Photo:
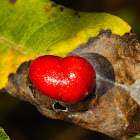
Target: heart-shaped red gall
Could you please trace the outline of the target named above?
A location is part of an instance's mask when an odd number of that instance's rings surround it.
[[[72,103],[77,102],[81,100],[94,88],[95,84],[95,72],[93,66],[85,59],[81,57],[77,56],[69,56],[65,58],[63,58],[56,56],[47,55],[39,57],[32,62],[29,68],[29,76],[31,80],[38,89],[44,94],[51,98],[69,103]]]

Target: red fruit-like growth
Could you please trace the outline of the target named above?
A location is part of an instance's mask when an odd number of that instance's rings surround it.
[[[73,103],[81,100],[94,88],[95,84],[95,72],[93,66],[85,59],[81,57],[77,56],[69,56],[65,58],[63,58],[56,56],[47,55],[39,57],[32,62],[29,68],[29,76],[31,80],[38,89],[44,94],[51,98],[69,103]]]

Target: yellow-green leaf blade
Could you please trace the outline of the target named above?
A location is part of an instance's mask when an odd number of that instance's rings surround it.
[[[5,132],[3,128],[1,126],[0,129],[0,140],[10,140],[8,136]]]
[[[17,0],[14,5],[8,0],[0,0],[0,42],[2,47],[0,47],[0,56],[1,58],[0,63],[0,67],[2,70],[0,73],[2,80],[0,83],[0,89],[4,87],[7,82],[7,78],[9,74],[15,72],[20,64],[25,61],[32,59],[40,55],[48,54],[55,55],[64,56],[66,55],[79,45],[86,42],[90,37],[94,37],[98,34],[101,29],[111,29],[112,33],[116,34],[121,35],[125,34],[126,32],[130,32],[131,28],[128,24],[121,19],[115,16],[105,13],[91,13],[77,12],[59,5],[54,7],[52,2],[45,0]],[[13,56],[8,54],[13,50]],[[13,67],[11,66],[16,65]]]

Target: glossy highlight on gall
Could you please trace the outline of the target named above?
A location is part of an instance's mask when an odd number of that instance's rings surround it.
[[[59,101],[63,101],[69,103],[73,103],[77,102],[81,100],[89,94],[93,89],[95,85],[96,76],[95,75],[95,71],[92,65],[85,59],[79,56],[68,56],[64,58],[63,58],[56,56],[49,55],[45,55],[37,58],[32,62],[29,68],[29,76],[34,85],[45,95],[51,98],[55,99]]]

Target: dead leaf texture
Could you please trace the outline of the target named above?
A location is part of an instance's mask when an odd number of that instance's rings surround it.
[[[11,95],[23,100],[27,101],[36,106],[37,109],[44,115],[49,118],[65,120],[89,129],[103,133],[114,138],[117,138],[125,140],[140,133],[140,115],[139,96],[140,92],[139,88],[140,70],[140,45],[133,30],[129,33],[127,33],[122,36],[114,34],[109,30],[101,30],[99,34],[95,37],[91,37],[87,42],[81,45],[67,55],[78,55],[83,57],[90,61],[95,69],[96,73],[96,85],[94,89],[89,96],[84,99],[83,100],[73,104],[69,104],[52,99],[42,94],[31,82],[28,75],[28,69],[30,65],[31,61],[22,63],[16,73],[9,74],[8,83],[6,86],[6,89]]]

